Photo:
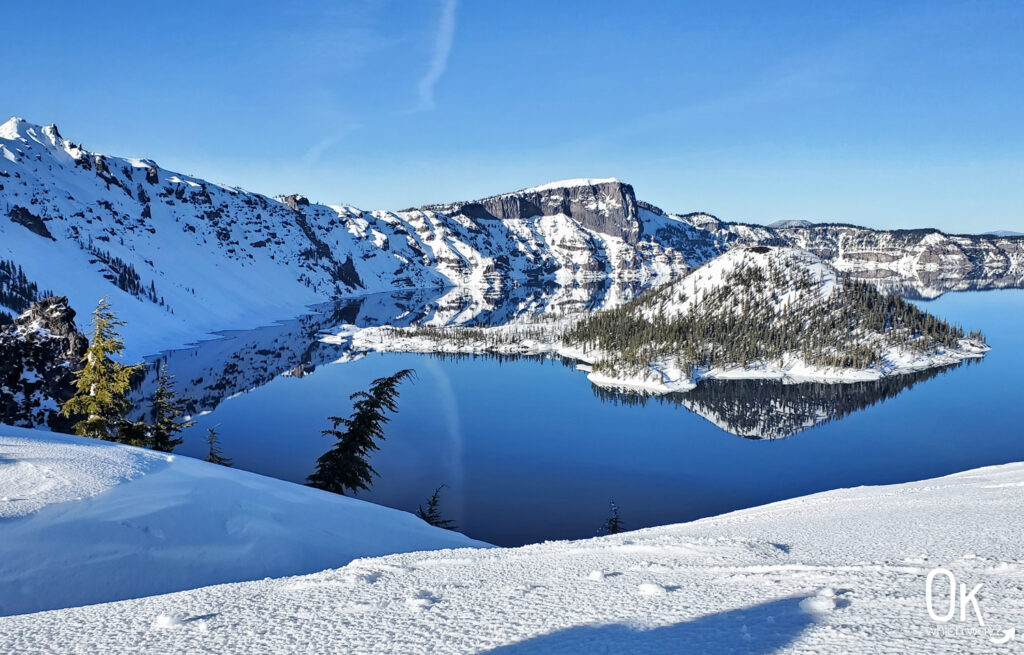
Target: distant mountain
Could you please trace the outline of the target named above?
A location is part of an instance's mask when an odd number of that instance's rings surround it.
[[[1019,286],[1024,282],[1024,241],[990,236],[954,236],[931,230],[885,232],[850,226],[789,222],[777,228],[726,222],[704,213],[673,215],[637,198],[631,185],[613,178],[565,180],[486,198],[400,211],[364,211],[348,205],[322,205],[300,195],[272,198],[164,169],[149,159],[115,157],[92,152],[64,138],[55,126],[40,127],[14,117],[0,126],[0,322],[11,319],[47,292],[66,295],[76,311],[89,311],[106,294],[127,323],[129,356],[182,345],[218,330],[251,327],[294,316],[313,303],[383,291],[464,288],[480,294],[507,295],[510,289],[533,286],[550,290],[538,300],[532,293],[521,295],[534,311],[543,311],[556,289],[598,285],[638,289],[672,280],[732,248],[755,245],[793,245],[809,250],[842,271],[929,298],[949,289]]]
[[[815,224],[806,220],[780,220],[769,224],[768,227],[773,228],[787,228],[810,227]]]
[[[993,236],[1004,237],[1019,237],[1024,236],[1024,233],[1020,232],[1005,230],[997,230],[984,233],[984,234]]]

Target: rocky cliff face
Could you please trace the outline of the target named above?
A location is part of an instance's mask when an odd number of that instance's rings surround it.
[[[949,235],[933,229],[883,231],[849,225],[829,224],[798,224],[791,220],[776,228],[728,223],[706,216],[682,218],[713,235],[727,248],[748,245],[785,245],[798,247],[818,255],[839,270],[859,279],[870,280],[883,289],[911,297],[934,298],[948,291],[999,288],[1016,288],[1024,286],[1024,238],[1013,236],[983,235]]]
[[[479,220],[498,219],[527,219],[539,216],[563,216],[574,220],[588,230],[622,239],[625,243],[636,244],[644,229],[639,217],[639,206],[632,186],[614,178],[596,179],[581,178],[561,181],[473,201],[431,206],[426,209],[452,214],[456,214]]]
[[[86,337],[76,329],[74,311],[68,305],[66,297],[50,297],[37,302],[0,332],[0,420],[5,423],[25,427],[46,426],[57,431],[69,431],[71,422],[58,414],[60,405],[73,395],[74,372],[80,367],[88,345]]]

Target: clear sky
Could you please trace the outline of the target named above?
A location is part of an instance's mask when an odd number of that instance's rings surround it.
[[[447,0],[261,2],[40,2],[5,4],[0,112],[40,123],[56,122],[66,137],[102,153],[153,158],[164,167],[269,194],[301,192],[317,201],[389,209],[479,197],[567,177],[616,176],[633,184],[639,197],[675,212],[706,210],[728,220],[769,222],[780,219],[832,220],[881,227],[935,226],[950,231],[1024,230],[1024,2],[603,2]]]

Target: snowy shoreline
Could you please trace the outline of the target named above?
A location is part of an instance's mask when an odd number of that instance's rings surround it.
[[[991,349],[963,339],[957,350],[945,350],[932,355],[915,354],[892,347],[886,354],[886,365],[880,368],[846,369],[811,366],[796,358],[788,359],[781,365],[774,363],[748,367],[719,367],[697,370],[693,376],[688,376],[674,364],[666,361],[653,362],[647,368],[613,373],[593,369],[606,356],[603,352],[585,351],[563,344],[555,335],[571,323],[571,318],[535,324],[507,325],[492,327],[455,328],[462,337],[469,330],[475,331],[479,338],[469,341],[444,340],[445,328],[435,329],[436,338],[409,335],[418,328],[340,326],[336,332],[321,339],[324,343],[348,346],[356,351],[395,352],[442,354],[532,356],[555,356],[577,361],[591,383],[605,388],[640,392],[655,395],[691,391],[701,380],[734,380],[745,379],[778,380],[785,384],[815,383],[838,384],[864,382],[955,364],[965,360],[982,358]],[[548,330],[550,335],[547,339],[524,338],[509,342],[500,342],[518,330],[525,331],[533,328]]]

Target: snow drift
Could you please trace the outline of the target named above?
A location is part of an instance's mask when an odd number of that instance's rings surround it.
[[[1024,617],[1024,561],[1021,557],[1024,463],[979,469],[923,482],[832,491],[680,525],[660,527],[589,540],[547,543],[512,549],[468,549],[408,553],[356,560],[341,568],[305,576],[228,584],[154,597],[0,619],[0,652],[189,652],[528,653],[852,653],[1013,652],[1018,642],[995,644]],[[986,624],[980,627],[970,611],[967,622],[936,623],[924,605],[928,571],[944,567],[970,588],[982,584],[978,602]],[[268,503],[265,487],[236,512],[240,518]],[[136,561],[139,576],[161,575],[156,562]],[[376,508],[381,518],[401,515]],[[417,532],[422,544],[435,533]]]
[[[0,616],[139,597],[219,583],[312,572],[343,565],[354,559],[406,551],[484,545],[457,533],[432,527],[411,514],[314,489],[188,458],[95,440],[0,425]]]

